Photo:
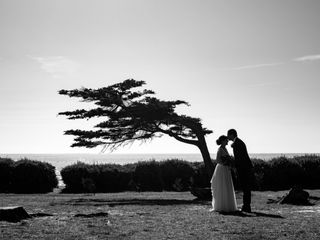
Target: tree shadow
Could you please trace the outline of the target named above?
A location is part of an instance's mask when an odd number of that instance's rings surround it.
[[[298,206],[313,206],[319,204],[320,200],[320,197],[313,196],[309,196],[306,202],[300,202],[286,203],[288,202],[281,203],[281,201],[283,198],[284,197],[279,197],[276,199],[269,199],[267,200],[267,204],[286,204]]]
[[[237,216],[242,217],[264,217],[273,218],[282,219],[285,218],[280,215],[270,214],[261,212],[253,211],[250,213],[248,213],[240,211],[237,211],[233,212],[220,212],[220,214],[225,215]]]
[[[309,199],[317,201],[320,201],[320,197],[313,196],[309,196]]]
[[[208,205],[208,201],[202,201],[195,199],[196,200],[191,200],[169,199],[115,199],[111,200],[101,199],[86,199],[80,198],[82,199],[74,199],[67,202],[63,202],[57,203],[55,204],[63,205],[67,204],[68,205],[89,205],[98,206],[107,205],[110,207],[128,205],[139,205],[144,206],[151,205],[149,206],[156,205],[164,206],[177,205],[191,205],[195,204],[199,205]]]
[[[191,200],[187,200],[169,199],[139,199],[137,200],[118,200],[113,202],[109,202],[108,205],[111,207],[115,206],[128,205],[144,205],[142,206],[151,205],[169,206],[172,205],[185,205],[196,204],[200,204],[203,202]]]

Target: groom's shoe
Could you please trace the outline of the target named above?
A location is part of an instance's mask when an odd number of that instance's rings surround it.
[[[243,206],[241,210],[243,212],[251,213],[251,207],[249,206]]]

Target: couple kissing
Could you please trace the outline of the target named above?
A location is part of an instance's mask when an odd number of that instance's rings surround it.
[[[239,138],[236,129],[231,129],[227,131],[227,136],[223,135],[218,138],[216,142],[219,147],[217,153],[216,160],[217,164],[211,180],[212,202],[212,207],[211,211],[224,212],[233,212],[238,211],[231,171],[232,168],[235,168],[237,173],[238,179],[243,192],[243,204],[241,211],[251,213],[251,191],[254,179],[253,168],[245,143]],[[233,149],[233,153],[234,159],[230,156],[226,147],[230,139],[234,143],[230,144]]]

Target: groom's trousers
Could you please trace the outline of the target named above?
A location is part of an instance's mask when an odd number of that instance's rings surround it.
[[[254,181],[254,175],[252,171],[252,169],[249,169],[245,171],[243,170],[238,171],[238,175],[241,186],[243,193],[243,206],[246,207],[250,207],[251,201],[251,191]]]

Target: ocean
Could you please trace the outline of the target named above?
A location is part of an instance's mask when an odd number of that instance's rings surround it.
[[[153,160],[160,161],[170,159],[177,159],[184,160],[192,162],[201,162],[202,158],[201,154],[185,154],[181,153],[173,154],[126,154],[104,153],[99,154],[0,154],[0,157],[6,157],[10,158],[14,160],[19,160],[23,158],[45,162],[52,164],[56,168],[56,172],[59,182],[59,186],[63,185],[60,174],[61,169],[69,165],[79,162],[83,162],[89,164],[105,164],[110,163],[121,164],[134,163],[140,161],[144,161]],[[273,158],[281,156],[291,157],[305,155],[308,153],[256,153],[254,154],[250,154],[250,158],[256,158],[261,159],[267,161]],[[215,159],[216,154],[211,154],[211,158]],[[320,153],[316,153],[316,155],[320,155]]]

